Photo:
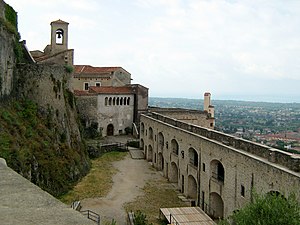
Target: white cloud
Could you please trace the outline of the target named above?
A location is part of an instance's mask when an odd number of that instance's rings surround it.
[[[277,1],[247,0],[243,1],[225,0],[214,1],[204,0],[131,0],[127,1],[113,0],[109,1],[83,0],[66,1],[50,0],[41,1],[33,0],[24,1],[6,0],[19,10],[21,35],[33,46],[46,46],[50,38],[50,22],[59,18],[65,20],[70,23],[70,47],[75,48],[75,63],[97,65],[120,65],[132,73],[134,81],[142,83],[150,88],[150,93],[154,95],[167,95],[202,96],[201,91],[211,90],[219,95],[231,93],[239,94],[244,93],[262,93],[277,94],[277,90],[271,87],[282,83],[282,89],[286,94],[296,92],[296,84],[300,85],[300,31],[300,1]]]

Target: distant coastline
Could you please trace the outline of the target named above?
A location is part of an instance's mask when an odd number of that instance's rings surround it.
[[[298,97],[291,97],[293,98],[284,97],[280,98],[276,97],[269,97],[261,96],[263,97],[258,97],[254,100],[253,101],[253,97],[242,97],[242,96],[239,98],[236,97],[220,98],[212,96],[212,101],[227,102],[236,102],[243,103],[241,102],[248,103],[262,103],[281,104],[300,104],[300,96]],[[203,98],[198,98],[172,97],[162,97],[152,96],[148,98],[151,99],[175,99],[173,100],[178,99],[184,100],[185,99],[190,100],[203,101]]]

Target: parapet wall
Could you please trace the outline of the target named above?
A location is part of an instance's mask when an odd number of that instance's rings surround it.
[[[167,117],[169,117],[185,123],[190,123],[199,126],[212,129],[214,128],[214,118],[211,118],[209,114],[208,113],[204,111],[188,109],[174,108],[164,108],[152,107],[148,110],[150,110],[150,112],[158,113]]]
[[[147,115],[151,117],[177,127],[191,132],[216,141],[223,143],[223,144],[234,148],[240,150],[242,150],[266,159],[271,162],[284,166],[291,170],[296,172],[300,172],[300,156],[296,155],[263,145],[253,142],[236,137],[220,132],[206,128],[186,123],[160,114],[152,112]]]

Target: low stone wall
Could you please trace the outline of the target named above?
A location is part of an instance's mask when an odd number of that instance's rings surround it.
[[[234,148],[242,150],[266,159],[271,162],[279,164],[288,168],[293,171],[298,172],[300,171],[300,155],[294,155],[290,153],[286,152],[253,142],[220,132],[190,124],[185,123],[180,121],[157,113],[152,112],[147,115],[151,117],[169,124],[182,129],[198,134],[202,136],[222,143],[225,145],[230,146]]]

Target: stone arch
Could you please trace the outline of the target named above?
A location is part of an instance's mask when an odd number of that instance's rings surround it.
[[[153,131],[152,127],[149,127],[149,139],[153,140]]]
[[[158,149],[162,151],[163,151],[164,145],[164,137],[162,133],[163,132],[159,132],[158,137]]]
[[[198,155],[197,151],[193,148],[191,148],[193,147],[189,148],[188,153],[189,151],[189,163],[194,166],[197,167],[198,167],[198,161],[199,163]]]
[[[179,147],[178,142],[174,139],[171,140],[171,145],[172,153],[176,154],[177,156],[179,152]]]
[[[197,182],[195,178],[191,175],[189,175],[188,178],[188,194],[187,192],[188,198],[194,199],[197,199]]]
[[[107,136],[113,136],[114,134],[114,128],[113,124],[109,124],[107,127]]]
[[[164,169],[164,158],[162,153],[160,151],[158,154],[158,164],[156,165],[158,165],[157,169],[160,171],[163,171]]]
[[[174,183],[178,183],[178,173],[179,175],[178,171],[178,167],[175,162],[171,162],[170,171],[170,176],[169,178],[170,182]]]
[[[212,160],[210,164],[211,172],[211,177],[216,180],[220,182],[224,183],[225,177],[225,171],[224,167],[220,161],[218,160]]]
[[[147,160],[151,162],[153,161],[153,149],[151,145],[148,146]]]
[[[211,216],[213,216],[213,218],[223,218],[224,216],[224,203],[221,196],[217,193],[216,192],[212,192],[211,194],[210,192],[210,206],[213,211]]]

